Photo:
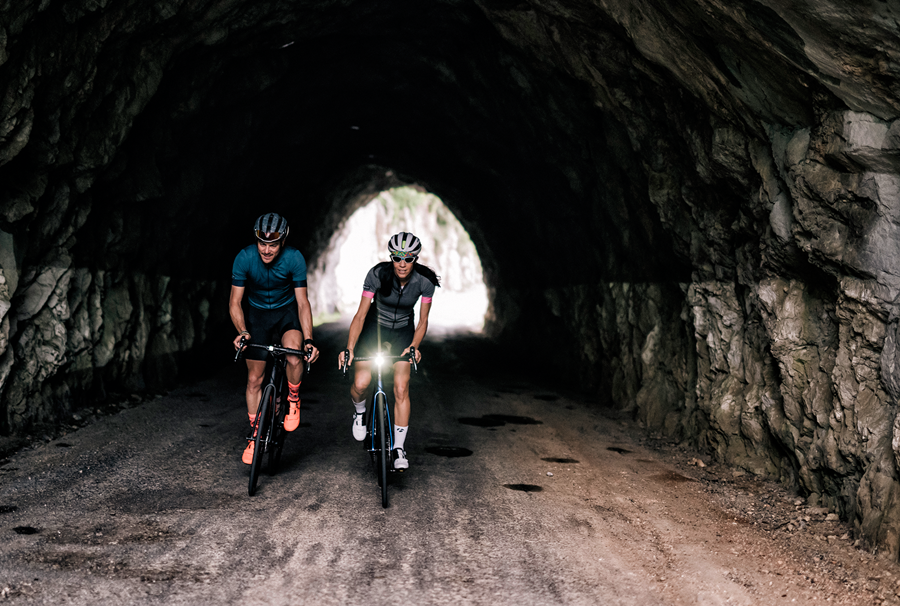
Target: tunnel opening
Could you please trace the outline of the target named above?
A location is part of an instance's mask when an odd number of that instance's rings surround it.
[[[435,270],[441,278],[441,288],[429,318],[429,330],[436,329],[441,332],[469,331],[479,333],[483,330],[489,302],[481,261],[474,242],[450,208],[436,195],[417,185],[404,185],[385,189],[373,196],[365,195],[362,202],[335,230],[324,250],[312,264],[310,275],[311,297],[315,323],[347,321],[358,308],[363,279],[370,268],[387,259],[386,244],[390,236],[401,231],[412,232],[422,240],[423,248],[419,262]]]

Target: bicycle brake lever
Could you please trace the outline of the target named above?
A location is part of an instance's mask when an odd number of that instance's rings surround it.
[[[240,341],[238,350],[235,355],[234,362],[238,361],[242,353],[245,346],[245,339],[242,337]]]
[[[344,355],[343,362],[341,370],[343,375],[343,378],[346,379],[349,368],[349,349],[344,349]]]

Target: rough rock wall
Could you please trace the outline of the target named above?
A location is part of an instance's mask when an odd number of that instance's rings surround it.
[[[823,7],[823,3],[741,3],[740,9],[706,3],[717,14],[715,31],[693,5],[603,2],[602,9],[573,9],[550,3],[485,8],[503,36],[541,61],[590,84],[597,105],[624,118],[632,151],[640,150],[647,176],[647,192],[677,246],[694,268],[690,284],[606,284],[544,291],[540,303],[521,303],[521,297],[496,297],[502,317],[528,319],[552,314],[559,322],[538,322],[536,340],[580,344],[582,363],[574,375],[614,405],[634,412],[651,429],[711,450],[722,460],[800,488],[811,500],[856,521],[862,538],[896,558],[900,549],[897,460],[900,455],[897,354],[900,189],[898,185],[898,78],[894,58],[900,49],[887,5]],[[659,65],[694,94],[695,101],[651,86],[631,87],[634,69],[653,74]],[[610,19],[626,30],[636,45],[637,57],[621,47],[614,35],[592,35],[589,29]],[[708,109],[706,122],[691,119],[693,102]],[[867,66],[860,58],[872,46],[877,60]],[[650,108],[646,99],[655,94],[661,99]]]
[[[205,338],[216,283],[193,284],[190,280],[173,279],[168,272],[136,269],[142,256],[152,258],[153,243],[134,244],[140,231],[122,223],[121,214],[105,220],[110,224],[99,234],[91,234],[103,258],[76,258],[74,251],[95,206],[94,194],[98,183],[123,169],[121,146],[128,138],[135,121],[155,96],[166,66],[181,41],[189,39],[197,30],[150,42],[132,35],[142,27],[152,27],[173,17],[177,3],[108,6],[106,2],[80,1],[58,6],[45,1],[0,2],[0,165],[3,171],[0,208],[0,240],[0,432],[23,431],[38,423],[59,421],[87,395],[102,396],[107,383],[124,390],[161,385],[177,377],[176,358]],[[196,9],[195,28],[212,26],[218,16]],[[129,206],[141,201],[141,197],[118,197],[114,204]],[[133,248],[129,255],[120,254],[123,241]],[[145,199],[154,195],[151,187],[141,192]],[[145,180],[153,180],[153,166]]]
[[[594,384],[603,400],[632,413],[651,430],[711,450],[720,460],[799,488],[814,505],[825,506],[856,522],[861,538],[896,558],[900,545],[900,498],[897,469],[900,452],[900,419],[898,415],[898,287],[900,232],[896,141],[891,134],[896,126],[867,114],[847,111],[828,114],[818,129],[770,130],[769,150],[732,135],[730,149],[715,132],[707,142],[706,157],[753,154],[754,175],[743,172],[736,176],[758,188],[744,208],[764,219],[751,226],[763,233],[736,245],[727,226],[707,218],[705,226],[676,215],[671,204],[659,210],[676,228],[686,225],[680,239],[696,254],[694,282],[679,284],[612,283],[525,294],[510,299],[539,299],[531,304],[497,298],[507,317],[525,319],[552,315],[558,321],[538,323],[536,339],[579,344],[581,364],[572,375],[584,384]],[[670,189],[676,178],[650,181],[652,199],[668,201],[682,193]]]
[[[62,253],[56,264],[44,267],[33,276],[22,276],[27,284],[12,314],[8,305],[0,326],[0,376],[6,413],[0,424],[3,429],[17,428],[20,432],[40,423],[54,423],[67,416],[83,396],[103,398],[106,383],[121,389],[137,390],[168,385],[178,377],[181,355],[204,341],[210,320],[210,301],[223,296],[214,283],[198,284],[188,281],[176,284],[168,277],[71,267],[71,258]]]

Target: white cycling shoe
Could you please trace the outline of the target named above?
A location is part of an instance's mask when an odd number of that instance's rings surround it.
[[[353,419],[352,432],[353,436],[356,441],[364,441],[366,434],[366,428],[364,420],[364,413],[354,412]]]
[[[395,458],[393,464],[394,470],[399,471],[403,471],[408,469],[409,465],[408,458],[407,460],[405,450],[398,448],[393,450]]]

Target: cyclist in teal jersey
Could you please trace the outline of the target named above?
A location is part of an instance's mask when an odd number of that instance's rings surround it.
[[[411,347],[415,349],[416,363],[421,360],[420,345],[425,336],[435,288],[440,286],[440,280],[433,270],[416,262],[422,247],[420,239],[407,231],[393,235],[388,244],[391,261],[381,263],[370,269],[364,281],[360,305],[351,323],[346,348],[349,352],[348,365],[353,361],[355,349],[362,356],[371,356],[379,346],[390,343],[393,348],[392,355],[407,355]],[[394,464],[396,470],[408,469],[405,442],[409,427],[411,402],[409,393],[410,363],[401,361],[394,364]],[[366,405],[366,395],[371,379],[371,362],[360,362],[354,366],[354,378],[350,396],[354,407],[352,432],[355,439],[362,442],[367,431],[363,419]],[[414,306],[421,299],[419,321],[415,321]],[[338,359],[340,368],[344,366],[344,352],[340,352]]]
[[[234,260],[229,308],[232,321],[239,334],[234,339],[235,350],[239,349],[241,341],[265,345],[279,343],[285,347],[310,352],[309,362],[314,362],[319,354],[312,336],[312,315],[307,293],[306,261],[297,249],[284,245],[289,229],[286,220],[278,214],[269,213],[259,217],[253,229],[258,242],[241,250]],[[244,353],[249,371],[245,397],[252,431],[258,405],[265,368],[266,351],[249,347]],[[289,409],[284,422],[285,430],[294,431],[299,425],[299,390],[304,366],[300,357],[288,355],[287,359],[288,399]],[[251,439],[242,456],[242,462],[252,464],[254,443]],[[245,293],[247,297],[246,309],[243,303]]]

